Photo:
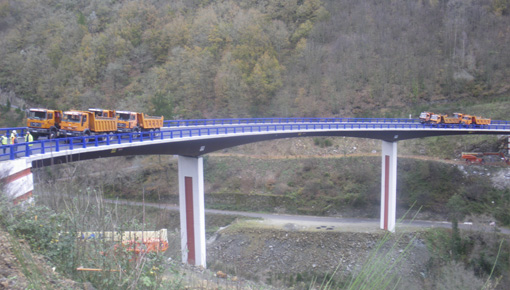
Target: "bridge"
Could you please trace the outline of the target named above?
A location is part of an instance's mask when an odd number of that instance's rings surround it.
[[[178,155],[179,204],[180,210],[182,262],[206,267],[204,195],[203,155],[212,152],[244,144],[284,138],[323,136],[339,136],[378,139],[382,141],[380,228],[391,232],[395,232],[396,212],[397,157],[397,141],[423,137],[479,134],[486,135],[510,135],[510,121],[492,121],[491,125],[472,126],[460,125],[438,125],[422,124],[416,119],[359,118],[245,118],[243,119],[215,119],[166,121],[161,131],[91,136],[43,140],[0,147],[0,179],[5,185],[4,192],[16,203],[31,198],[33,187],[31,168],[35,168],[70,162],[100,158],[134,155]],[[26,128],[0,128],[0,133],[9,133],[13,130],[18,130],[23,135]]]

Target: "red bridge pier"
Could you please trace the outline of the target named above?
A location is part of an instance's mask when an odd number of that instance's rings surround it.
[[[181,231],[181,244],[182,262],[193,265],[206,267],[205,217],[204,194],[203,157],[192,157],[178,156],[179,203]]]

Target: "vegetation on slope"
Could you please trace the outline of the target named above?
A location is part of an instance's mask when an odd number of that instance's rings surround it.
[[[29,248],[19,244],[12,238],[12,250],[17,259],[11,263],[20,268],[24,275],[18,280],[17,276],[8,277],[15,282],[10,289],[89,289],[91,285],[98,289],[172,289],[179,280],[162,282],[163,272],[172,266],[166,264],[162,254],[153,252],[136,255],[106,239],[96,238],[80,239],[78,233],[85,231],[95,231],[99,232],[112,231],[123,232],[129,230],[147,230],[148,224],[140,224],[136,219],[121,215],[124,211],[106,205],[95,191],[88,191],[85,195],[65,202],[58,211],[45,206],[41,196],[36,203],[12,207],[12,203],[1,199],[0,204],[0,227],[7,230],[12,236],[24,242]],[[59,281],[60,277],[54,271],[81,283],[70,281]],[[81,271],[77,268],[93,269],[89,271]],[[56,202],[53,196],[51,203]],[[27,286],[19,286],[21,282]],[[45,259],[39,257],[44,254]],[[52,284],[59,284],[57,288]]]
[[[10,100],[12,105],[53,107],[63,109],[96,106],[144,111],[173,118],[268,116],[406,116],[438,104],[448,105],[455,110],[468,104],[498,101],[500,106],[508,107],[508,98],[509,42],[510,4],[504,0],[437,0],[404,2],[309,0],[281,0],[133,1],[74,1],[64,0],[42,1],[31,0],[17,1],[0,0],[0,93],[3,106]],[[470,113],[493,113],[480,108]],[[499,113],[492,118],[504,118]]]

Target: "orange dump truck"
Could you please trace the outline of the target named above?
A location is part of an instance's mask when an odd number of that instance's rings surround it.
[[[123,133],[133,132],[150,131],[155,131],[159,130],[163,126],[164,116],[156,117],[152,116],[148,116],[142,113],[133,112],[129,111],[116,111],[117,121],[117,127],[118,132]]]
[[[434,113],[430,112],[422,112],[419,117],[419,119],[422,124],[425,123],[430,123],[430,119],[433,114],[434,116]]]
[[[58,110],[51,110],[39,108],[33,108],[29,110],[27,121],[27,125],[28,129],[33,136],[34,140],[36,140],[41,136],[45,136],[49,138],[54,138],[58,137],[62,115],[62,111]]]
[[[444,123],[444,119],[449,116],[448,115],[432,114],[430,117],[429,123],[434,124],[440,124]]]
[[[454,113],[452,117],[445,117],[444,119],[444,123],[447,124],[460,124],[464,115],[465,114],[459,113]]]
[[[478,116],[464,115],[462,119],[462,123],[468,125],[474,124],[475,125],[490,125],[491,121],[491,119],[483,118]]]
[[[61,134],[67,137],[86,136],[109,134],[114,134],[117,130],[117,117],[102,117],[96,116],[95,112],[87,111],[67,111],[63,113],[63,119],[61,123]]]

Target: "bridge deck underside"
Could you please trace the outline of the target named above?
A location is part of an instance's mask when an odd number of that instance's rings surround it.
[[[266,132],[259,134],[217,135],[187,138],[186,140],[163,140],[163,142],[150,142],[132,143],[131,146],[115,145],[107,147],[89,147],[94,150],[77,152],[69,151],[67,155],[49,154],[35,158],[32,164],[35,168],[71,162],[100,158],[139,155],[177,155],[195,157],[224,149],[246,144],[264,141],[287,138],[326,136],[335,137],[351,137],[377,139],[389,142],[393,142],[410,139],[437,136],[495,134],[505,134],[505,132],[483,131],[457,131],[427,130],[405,131],[398,130],[392,131],[383,131],[379,130],[369,131],[328,131],[285,132]]]

